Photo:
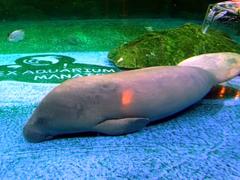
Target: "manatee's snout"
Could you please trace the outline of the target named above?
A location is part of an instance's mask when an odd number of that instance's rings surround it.
[[[25,138],[28,142],[36,143],[44,141],[52,138],[53,137],[46,134],[46,133],[41,130],[41,128],[37,127],[33,122],[32,124],[31,120],[24,126],[23,130],[23,134]]]

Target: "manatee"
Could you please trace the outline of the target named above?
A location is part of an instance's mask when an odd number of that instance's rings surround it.
[[[94,76],[82,77],[68,80],[55,88],[43,99],[35,110],[23,129],[23,134],[27,141],[36,143],[55,138],[56,136],[70,134],[88,132],[96,132],[108,135],[121,135],[135,132],[140,130],[150,123],[172,115],[183,110],[201,100],[210,90],[214,86],[218,83],[222,82],[234,77],[239,70],[240,55],[232,53],[218,53],[211,55],[202,55],[185,61],[176,66],[162,66],[119,72],[111,74]],[[209,61],[215,61],[216,66],[211,66]],[[223,61],[218,63],[219,58]],[[224,66],[229,63],[228,67]]]

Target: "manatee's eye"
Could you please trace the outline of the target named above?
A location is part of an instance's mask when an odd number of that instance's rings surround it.
[[[48,120],[46,118],[42,117],[38,117],[37,119],[36,117],[35,124],[38,125],[40,127],[46,127],[44,126],[48,125]]]
[[[54,136],[47,134],[45,136],[45,140],[49,140],[54,138]]]

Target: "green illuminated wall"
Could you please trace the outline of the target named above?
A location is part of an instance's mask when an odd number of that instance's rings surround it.
[[[0,20],[20,20],[25,19],[29,20],[54,19],[65,19],[74,18],[78,19],[99,18],[121,18],[150,17],[177,17],[198,18],[202,18],[207,8],[208,4],[213,3],[218,1],[216,0],[197,0],[199,1],[191,0],[0,0]]]

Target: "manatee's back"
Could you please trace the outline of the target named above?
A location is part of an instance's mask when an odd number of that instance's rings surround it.
[[[202,69],[194,67],[178,67],[155,67],[138,70],[124,72],[100,76],[95,79],[98,83],[95,83],[96,87],[94,87],[91,93],[99,98],[98,106],[94,106],[96,112],[100,111],[103,112],[102,116],[104,119],[133,117],[147,117],[153,120],[161,118],[175,113],[187,107],[200,100],[210,90],[212,86],[216,84],[216,80],[214,76],[208,72]]]

